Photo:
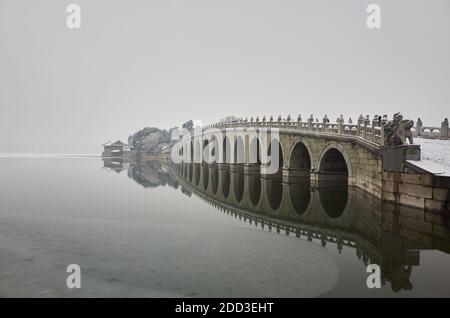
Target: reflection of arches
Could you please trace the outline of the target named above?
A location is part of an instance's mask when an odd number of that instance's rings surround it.
[[[310,171],[312,167],[311,162],[312,162],[310,152],[308,148],[303,141],[298,141],[294,146],[291,152],[289,160],[289,169],[295,169],[307,171]]]
[[[274,210],[277,210],[281,204],[283,192],[282,183],[280,179],[274,179],[270,178],[266,180],[267,196],[270,207]]]
[[[218,181],[219,177],[218,172],[217,165],[213,165],[212,167],[211,165],[211,182],[213,193],[215,194],[217,193],[218,185]]]
[[[208,155],[209,163],[215,163],[219,162],[220,158],[219,149],[219,142],[215,135],[213,135],[212,137],[211,135],[211,140],[209,144]]]
[[[249,150],[249,163],[261,165],[261,144],[258,138],[256,137],[251,140]]]
[[[184,172],[183,177],[186,178],[188,177],[188,165],[189,167],[188,163],[184,163]]]
[[[283,152],[281,144],[278,139],[272,139],[267,150],[268,164],[269,165],[277,166],[281,168],[283,165]],[[281,172],[281,169],[278,171]]]
[[[210,152],[206,150],[209,150],[208,144],[209,146],[209,140],[205,139],[203,140],[202,151],[202,158],[203,158],[202,162],[207,162],[209,160],[210,156]]]
[[[197,163],[201,163],[202,154],[201,145],[200,147],[200,142],[198,139],[195,143],[194,154],[194,160],[193,162]]]
[[[198,186],[200,181],[200,174],[201,164],[194,164],[194,179],[196,186]]]
[[[290,183],[288,189],[289,187],[289,195],[292,207],[297,213],[301,214],[305,213],[308,208],[311,199],[310,184],[310,177],[301,178],[294,183]]]
[[[348,186],[345,184],[338,185],[334,184],[330,187],[319,188],[320,204],[321,202],[322,207],[326,213],[330,218],[337,218],[341,216],[345,210],[347,205],[348,199]]]
[[[178,151],[179,158],[181,158],[181,162],[184,162],[184,158],[183,153],[184,148],[182,147],[180,147]]]
[[[318,163],[317,172],[325,174],[333,174],[350,176],[352,175],[352,171],[349,158],[344,149],[340,144],[333,143],[326,146],[322,151],[318,159]]]
[[[231,163],[231,145],[228,136],[226,136],[223,140],[223,150],[222,148],[223,155],[222,162],[225,163]]]
[[[222,177],[223,175],[222,182],[222,189],[223,195],[225,199],[228,198],[230,189],[230,171],[227,169],[226,169],[222,171]]]
[[[233,183],[235,197],[237,201],[237,202],[241,202],[243,197],[244,191],[244,177],[242,173],[235,173],[234,176],[234,185]]]
[[[239,136],[238,136],[235,141],[234,148],[234,163],[237,164],[242,164],[245,162],[244,159],[244,152],[245,152],[243,139]]]
[[[209,177],[209,168],[208,164],[204,163],[202,165],[202,171],[203,187],[205,191],[206,191],[208,187]]]
[[[400,292],[402,290],[412,290],[413,286],[410,280],[411,279],[412,267],[411,265],[402,264],[394,260],[390,260],[386,259],[387,260],[383,263],[382,272],[382,278],[384,276],[389,282],[390,280],[392,290],[396,292]]]
[[[193,179],[193,165],[192,163],[190,164],[189,165],[188,179],[191,183]]]
[[[250,175],[249,177],[248,175],[249,189],[249,193],[250,199],[253,205],[254,206],[255,206],[259,203],[261,195],[261,182],[260,175]]]

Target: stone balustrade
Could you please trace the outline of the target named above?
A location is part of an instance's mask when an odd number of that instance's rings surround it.
[[[241,127],[270,128],[288,129],[321,133],[347,135],[357,136],[374,143],[378,144],[382,144],[382,131],[378,116],[374,116],[371,120],[368,114],[366,117],[360,116],[354,125],[351,117],[346,124],[342,114],[333,124],[326,115],[325,115],[321,121],[311,115],[305,122],[300,116],[295,120],[293,121],[289,114],[287,118],[282,118],[280,115],[276,120],[272,116],[267,120],[265,116],[260,119],[258,115],[254,120],[252,116],[249,121],[247,118],[238,120],[216,123],[205,126],[205,128],[234,128]]]
[[[350,117],[346,124],[342,115],[332,124],[326,114],[321,121],[311,115],[305,122],[300,115],[296,120],[292,120],[289,114],[286,119],[280,116],[275,120],[272,116],[268,119],[264,116],[261,118],[257,117],[248,119],[247,118],[238,120],[214,123],[204,128],[229,128],[244,127],[267,128],[292,129],[294,130],[345,135],[351,135],[360,137],[364,139],[382,145],[383,136],[383,132],[381,128],[387,120],[387,115],[383,116],[380,123],[378,115],[370,119],[369,115],[364,117],[360,115],[355,124]],[[438,139],[450,139],[449,123],[447,118],[443,121],[440,127],[423,126],[421,119],[419,118],[415,126],[411,130],[414,137],[418,137]]]
[[[446,117],[442,123],[441,122],[441,127],[425,126],[424,126],[422,121],[419,117],[418,119],[415,126],[411,129],[412,132],[414,137],[418,137],[434,139],[450,139],[449,123],[447,118]]]

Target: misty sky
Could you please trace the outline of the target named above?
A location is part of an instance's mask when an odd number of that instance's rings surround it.
[[[46,152],[99,153],[103,142],[113,139],[125,139],[131,133],[146,126],[170,128],[192,118],[208,123],[230,115],[241,116],[291,114],[294,118],[300,113],[305,117],[312,113],[320,118],[327,113],[333,120],[340,114],[355,119],[361,113],[366,114],[403,112],[406,117],[416,120],[419,115],[426,125],[439,125],[450,113],[450,0],[341,0],[291,0],[160,0],[156,1],[118,0],[0,0],[0,152]],[[366,26],[366,6],[371,3],[380,4],[382,11],[382,29],[370,31]],[[80,4],[82,11],[82,29],[72,31],[66,27],[66,8],[71,3]]]

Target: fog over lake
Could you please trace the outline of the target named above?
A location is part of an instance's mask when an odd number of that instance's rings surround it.
[[[75,2],[81,6],[81,30],[71,30],[66,27],[67,6],[74,1],[46,0],[37,1],[17,0],[1,0],[0,5],[0,133],[0,152],[99,153],[101,144],[112,139],[125,139],[133,132],[144,127],[172,128],[190,119],[211,123],[230,115],[242,117],[259,115],[292,116],[313,114],[321,119],[325,113],[334,120],[341,114],[354,120],[361,114],[392,114],[398,111],[414,121],[420,116],[427,126],[438,126],[448,114],[450,94],[450,2],[446,0],[419,0],[375,1],[381,8],[381,29],[371,30],[366,27],[367,6],[374,1],[320,1],[266,0],[224,1],[218,0],[162,1],[80,0]]]

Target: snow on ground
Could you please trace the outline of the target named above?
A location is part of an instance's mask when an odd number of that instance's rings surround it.
[[[421,161],[415,163],[424,168],[428,168],[432,172],[450,176],[450,140],[431,139],[419,138],[415,138],[413,143],[419,144],[421,148]]]

